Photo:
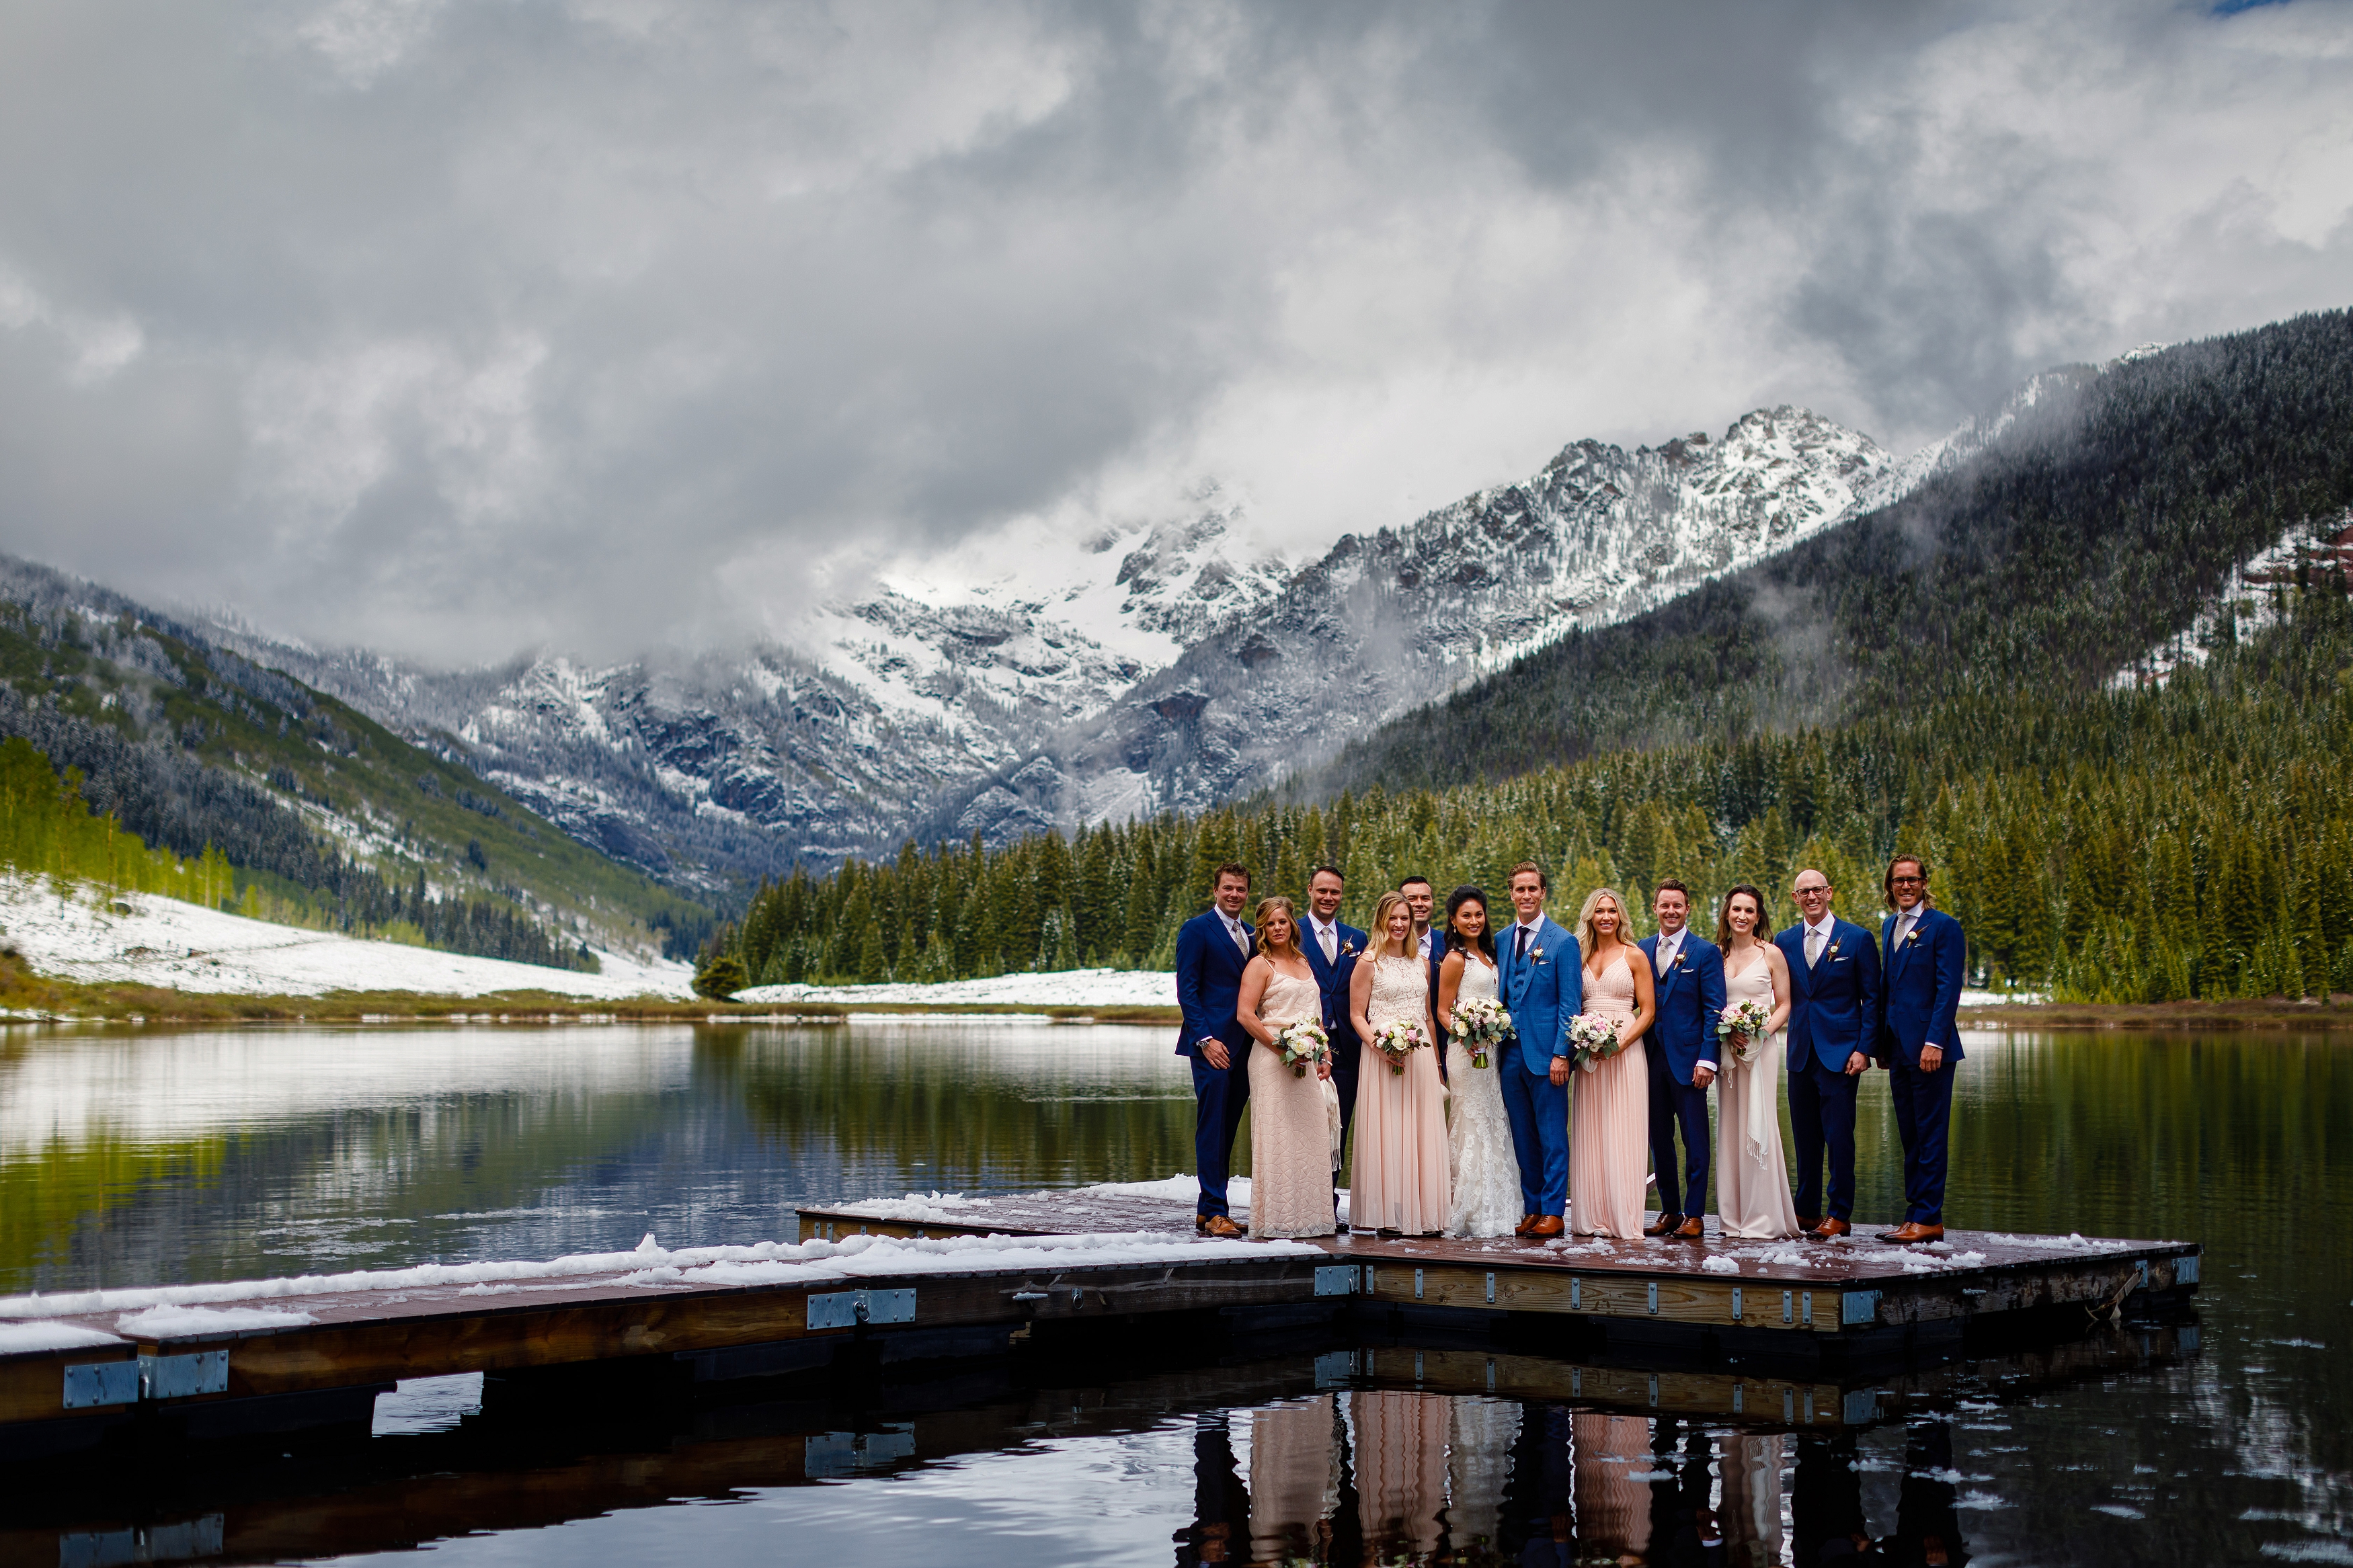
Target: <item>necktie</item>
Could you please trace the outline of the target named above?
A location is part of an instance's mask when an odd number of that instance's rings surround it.
[[[1529,930],[1527,925],[1522,924],[1515,927],[1514,958],[1515,963],[1525,962],[1528,946]]]
[[[1810,969],[1818,963],[1823,947],[1823,933],[1821,928],[1808,926],[1806,942],[1807,960]]]
[[[1328,963],[1336,962],[1336,934],[1334,927],[1326,925],[1319,928],[1320,937],[1322,948]]]
[[[1239,922],[1229,921],[1229,934],[1247,961],[1250,955],[1250,941]]]
[[[1674,948],[1665,942],[1662,942],[1656,951],[1655,971],[1658,975],[1663,976],[1671,965]]]

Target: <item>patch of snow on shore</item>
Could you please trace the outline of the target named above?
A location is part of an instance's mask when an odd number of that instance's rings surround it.
[[[803,984],[756,986],[733,994],[733,1001],[754,1004],[810,1003],[1043,1007],[1175,1006],[1176,994],[1174,973],[1100,968],[1060,972],[1028,973],[937,984],[884,984],[846,986],[820,986]]]
[[[105,900],[80,888],[61,898],[41,879],[0,875],[0,928],[37,973],[89,984],[132,984],[211,994],[319,995],[337,991],[395,992],[468,996],[511,991],[543,991],[568,996],[614,1000],[648,995],[681,1000],[692,996],[691,966],[669,962],[648,963],[600,952],[604,973],[596,975],[259,921],[159,895],[137,893]]]

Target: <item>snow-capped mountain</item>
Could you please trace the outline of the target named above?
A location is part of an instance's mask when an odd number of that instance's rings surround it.
[[[1614,623],[1894,496],[1901,470],[1870,438],[1794,407],[1750,413],[1716,440],[1701,432],[1632,452],[1591,440],[1571,444],[1529,480],[1479,492],[1399,529],[1345,536],[1301,568],[1267,543],[1239,500],[1206,486],[1174,514],[1075,537],[1030,523],[913,572],[884,572],[871,588],[813,614],[794,641],[592,669],[555,656],[454,674],[427,673],[366,652],[319,654],[216,620],[224,637],[448,751],[583,839],[628,862],[691,884],[886,851],[909,835],[1002,837],[1043,826],[1211,804],[1313,761],[1396,714],[1576,628]]]

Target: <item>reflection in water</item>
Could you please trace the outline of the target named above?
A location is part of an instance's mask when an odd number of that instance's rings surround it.
[[[1362,1389],[1201,1415],[1194,1422],[1194,1520],[1176,1535],[1178,1563],[1293,1564],[1706,1563],[1738,1568],[1783,1563],[1787,1436],[1482,1396]],[[1798,1563],[1833,1562],[1879,1551],[1902,1563],[1957,1565],[1966,1560],[1953,1507],[1950,1426],[1940,1420],[1914,1426],[1894,1534],[1876,1542],[1865,1524],[1854,1438],[1799,1438],[1792,1504]],[[1231,1435],[1248,1430],[1247,1482]]]

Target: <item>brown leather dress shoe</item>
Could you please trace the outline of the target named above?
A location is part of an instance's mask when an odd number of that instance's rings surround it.
[[[1654,1237],[1673,1235],[1683,1222],[1683,1216],[1677,1214],[1662,1213],[1655,1222],[1644,1227],[1642,1235]]]
[[[1704,1220],[1699,1216],[1693,1216],[1686,1219],[1672,1234],[1674,1238],[1688,1240],[1703,1240],[1704,1237]]]
[[[1523,1215],[1515,1226],[1514,1234],[1518,1237],[1525,1237],[1540,1216],[1532,1214]]]
[[[1800,1235],[1811,1232],[1819,1227],[1820,1221],[1819,1216],[1801,1216],[1798,1217],[1797,1222]]]
[[[1205,1215],[1197,1217],[1197,1230],[1212,1237],[1228,1238],[1242,1237],[1247,1232],[1227,1215]]]
[[[1939,1224],[1924,1224],[1908,1221],[1893,1231],[1879,1233],[1877,1238],[1881,1241],[1905,1245],[1940,1241],[1944,1236],[1944,1227]]]
[[[1848,1221],[1834,1217],[1823,1220],[1820,1225],[1804,1233],[1809,1239],[1825,1241],[1852,1234],[1852,1226]]]
[[[1540,1215],[1525,1234],[1531,1239],[1546,1239],[1561,1237],[1565,1232],[1565,1223],[1562,1215]]]

